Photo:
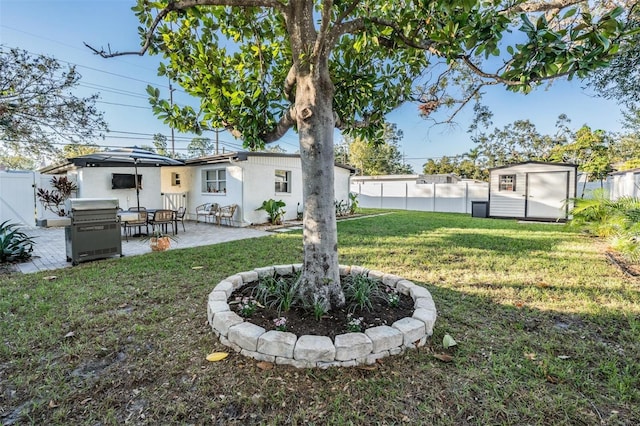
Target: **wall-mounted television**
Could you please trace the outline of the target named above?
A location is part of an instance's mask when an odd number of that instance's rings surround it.
[[[122,174],[112,173],[112,189],[129,189],[136,188],[135,181],[135,174]],[[138,174],[138,185],[139,185],[138,189],[142,189],[142,175]]]

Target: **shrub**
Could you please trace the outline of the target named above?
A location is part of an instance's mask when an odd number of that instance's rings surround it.
[[[0,262],[4,263],[8,262],[25,261],[31,258],[33,250],[33,239],[20,230],[14,228],[18,225],[7,223],[10,221],[4,221],[0,226]]]
[[[283,208],[287,204],[281,200],[270,199],[263,202],[260,207],[255,210],[263,210],[267,212],[269,222],[273,224],[281,224],[284,214],[286,213]]]
[[[300,273],[296,276],[277,276],[279,277],[270,276],[260,279],[255,296],[258,301],[264,305],[272,309],[276,309],[280,312],[286,312],[290,310],[298,299],[297,295],[300,283]]]
[[[366,309],[367,311],[371,310],[375,300],[387,300],[386,296],[380,288],[379,282],[364,275],[355,275],[342,278],[342,283],[346,301],[351,311]]]
[[[78,187],[65,176],[57,177],[54,176],[50,182],[54,189],[50,191],[42,188],[37,188],[37,196],[44,208],[49,210],[62,217],[67,214],[62,206],[66,200],[70,197],[73,191],[77,191]]]

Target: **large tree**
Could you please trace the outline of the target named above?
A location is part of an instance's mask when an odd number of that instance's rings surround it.
[[[201,100],[200,111],[171,104],[152,91],[152,100],[156,114],[174,127],[184,130],[225,128],[242,138],[246,146],[253,147],[276,141],[292,127],[298,132],[302,165],[304,206],[303,263],[300,297],[323,302],[327,308],[344,304],[339,276],[334,197],[334,157],[333,136],[336,126],[348,134],[371,138],[382,135],[385,114],[414,97],[417,79],[428,75],[430,65],[445,64],[445,73],[464,68],[475,77],[470,84],[465,80],[461,102],[476,96],[483,84],[501,84],[514,91],[527,92],[542,82],[559,76],[581,77],[610,60],[624,26],[615,19],[624,12],[618,8],[603,14],[589,12],[590,3],[573,0],[532,1],[494,0],[427,1],[317,0],[139,0],[134,10],[141,23],[142,48],[136,52],[98,52],[106,56],[135,53],[162,54],[167,61],[158,70]],[[423,114],[454,103],[439,95],[452,79],[444,74],[428,84],[421,81]]]
[[[74,95],[72,91],[78,84],[81,77],[74,67],[65,67],[53,58],[42,55],[35,56],[19,49],[10,49],[0,46],[0,141],[4,145],[3,152],[12,157],[30,159],[34,163],[59,156],[62,151],[56,146],[68,143],[76,145],[90,142],[101,134],[106,128],[102,113],[95,108],[96,95],[82,98]]]

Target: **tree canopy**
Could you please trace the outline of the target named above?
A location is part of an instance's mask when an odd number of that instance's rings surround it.
[[[158,89],[149,89],[155,114],[177,130],[225,128],[242,139],[247,147],[259,147],[279,139],[292,127],[299,135],[304,197],[303,266],[300,298],[327,307],[343,305],[345,299],[340,287],[334,202],[334,157],[333,132],[336,127],[348,135],[380,140],[384,134],[385,114],[407,101],[421,102],[423,115],[448,105],[455,110],[478,95],[484,84],[501,84],[510,90],[527,92],[540,83],[558,77],[584,77],[591,71],[604,65],[617,51],[618,40],[624,33],[621,8],[591,9],[591,2],[571,0],[535,1],[440,1],[184,0],[138,1],[133,9],[140,21],[141,49],[135,52],[97,52],[107,57],[123,54],[162,54],[166,60],[158,71],[182,86],[185,91],[200,99],[200,108],[180,107],[160,98]],[[447,88],[456,83],[460,96],[447,95]],[[596,2],[600,7],[610,4],[605,0]]]
[[[10,49],[0,46],[0,139],[3,145],[2,154],[6,162],[16,161],[21,166],[35,165],[37,161],[59,157],[63,154],[61,150],[63,144],[68,143],[75,145],[89,143],[107,129],[102,113],[95,108],[96,95],[83,98],[74,95],[71,90],[77,86],[81,77],[73,66],[66,68],[53,58],[42,55],[34,56],[20,49]]]

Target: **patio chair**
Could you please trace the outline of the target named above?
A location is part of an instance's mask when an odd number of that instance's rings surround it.
[[[122,223],[124,230],[126,241],[128,241],[128,236],[133,228],[138,228],[138,234],[141,234],[141,226],[145,226],[147,235],[148,233],[148,224],[147,217],[148,219],[148,214],[146,210],[142,211],[138,211],[138,216],[137,220],[130,221],[126,221]]]
[[[152,227],[152,232],[154,232],[157,228],[161,229],[166,234],[169,224],[172,228],[174,236],[176,233],[176,225],[174,222],[174,210],[156,210],[151,220],[149,220],[149,223]]]
[[[196,207],[196,222],[199,223],[199,216],[203,216],[205,223],[213,220],[216,216],[216,214],[219,209],[219,205],[216,203],[206,203]]]
[[[186,232],[184,221],[186,213],[186,208],[184,207],[179,207],[176,213],[175,220],[175,225],[177,229],[177,223],[179,222],[182,224],[183,228],[183,232]]]
[[[227,222],[229,226],[233,226],[233,217],[237,208],[237,204],[232,204],[232,205],[220,207],[216,213],[217,224],[221,226],[221,221],[223,220]]]

